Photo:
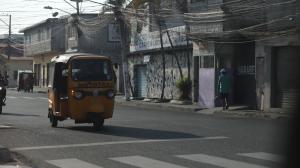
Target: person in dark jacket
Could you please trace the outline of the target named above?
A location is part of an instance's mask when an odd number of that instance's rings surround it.
[[[221,99],[223,110],[228,109],[229,107],[229,103],[228,98],[229,100],[230,83],[230,79],[228,74],[227,73],[226,69],[222,68],[224,69],[221,69],[218,82],[219,95]]]

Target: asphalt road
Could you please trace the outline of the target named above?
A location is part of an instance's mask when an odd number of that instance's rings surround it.
[[[95,131],[90,124],[75,125],[73,120],[59,122],[58,128],[51,128],[47,115],[48,101],[45,94],[16,92],[9,90],[7,97],[7,105],[0,116],[0,144],[26,157],[30,167],[45,168],[127,168],[135,167],[146,168],[245,168],[281,167],[279,163],[284,153],[282,149],[286,137],[285,130],[286,121],[209,116],[190,112],[163,111],[116,106],[113,119],[105,121],[105,127],[99,131]]]

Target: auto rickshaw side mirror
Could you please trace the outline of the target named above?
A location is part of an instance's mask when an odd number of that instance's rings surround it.
[[[68,70],[66,69],[62,71],[62,77],[68,77]]]

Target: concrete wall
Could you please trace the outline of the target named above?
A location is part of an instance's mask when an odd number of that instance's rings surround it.
[[[147,84],[148,82],[147,91],[147,98],[160,98],[161,94],[162,87],[163,71],[162,57],[160,53],[156,51],[156,53],[147,54],[143,54],[133,55],[128,58],[129,66],[129,72],[131,79],[131,83],[134,89],[134,65],[147,64]],[[180,95],[178,90],[175,85],[177,80],[180,79],[180,74],[176,64],[175,57],[170,52],[166,52],[166,76],[165,99],[178,99]],[[186,50],[178,50],[176,52],[178,56],[180,64],[182,68],[183,74],[186,78],[188,73],[187,64]],[[144,63],[144,55],[150,55],[150,60],[148,63]],[[190,50],[190,59],[192,62],[192,54]],[[192,67],[191,65],[191,74],[193,74]]]

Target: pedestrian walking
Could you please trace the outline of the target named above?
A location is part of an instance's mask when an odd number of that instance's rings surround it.
[[[221,69],[218,82],[219,94],[221,100],[222,106],[224,111],[225,110],[229,108],[229,97],[230,83],[230,79],[228,74],[226,70],[226,69],[222,68],[224,69]]]

